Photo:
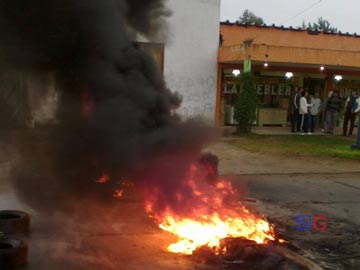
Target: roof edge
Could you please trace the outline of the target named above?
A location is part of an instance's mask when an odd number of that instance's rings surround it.
[[[300,27],[291,27],[293,26],[286,27],[282,25],[278,26],[274,24],[270,25],[262,24],[263,25],[249,24],[239,23],[238,21],[234,22],[230,22],[229,20],[225,21],[220,22],[220,25],[234,26],[245,27],[245,28],[249,27],[253,27],[267,29],[274,29],[288,31],[302,32],[306,32],[310,35],[316,35],[320,34],[331,35],[345,36],[350,37],[360,38],[360,34],[347,32],[345,33],[340,31],[336,32],[328,32],[322,31],[312,30],[308,28],[307,29],[303,29]]]

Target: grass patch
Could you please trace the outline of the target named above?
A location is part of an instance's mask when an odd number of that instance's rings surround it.
[[[355,142],[346,138],[327,136],[307,136],[285,135],[258,135],[252,134],[244,136],[235,137],[227,142],[241,149],[253,152],[274,153],[307,156],[314,156],[333,157],[357,160],[360,160],[360,151],[355,151],[350,149],[351,145]]]

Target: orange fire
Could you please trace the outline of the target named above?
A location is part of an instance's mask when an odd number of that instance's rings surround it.
[[[103,174],[100,178],[96,180],[97,183],[102,184],[106,183],[109,181],[109,177],[108,174],[104,173]]]
[[[186,211],[179,212],[169,205],[164,207],[159,212],[158,206],[160,198],[163,197],[158,188],[154,188],[147,194],[146,209],[159,225],[161,229],[171,233],[177,237],[178,241],[168,246],[167,250],[174,253],[191,254],[197,249],[203,246],[207,246],[213,249],[217,252],[221,252],[220,243],[223,238],[245,238],[263,244],[275,239],[274,231],[271,225],[264,219],[253,214],[241,203],[237,199],[237,192],[232,186],[230,182],[225,180],[221,180],[214,184],[210,185],[196,179],[199,175],[199,167],[192,166],[188,179],[184,186],[186,193],[177,192],[174,199],[180,208],[185,208]]]
[[[117,189],[113,195],[113,197],[118,199],[122,198],[124,191],[120,189]]]

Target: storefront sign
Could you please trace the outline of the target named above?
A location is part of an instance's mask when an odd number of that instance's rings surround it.
[[[356,91],[359,95],[360,83],[360,81],[350,80],[343,80],[335,84],[334,90],[338,90],[339,92],[339,96],[343,98],[349,97],[352,91]]]
[[[255,79],[256,83],[256,88],[258,96],[291,96],[292,92],[292,88],[291,85],[285,83],[281,78],[271,77],[258,77]],[[241,83],[238,77],[231,76],[227,76],[225,82],[223,92],[226,94],[235,94],[240,93],[241,87]]]
[[[225,79],[225,81],[224,90],[223,90],[225,94],[235,94],[239,93],[241,86],[240,78],[236,76],[228,75],[227,75]]]
[[[232,84],[226,84],[224,87],[224,93],[227,94],[237,94],[239,89],[240,89],[240,85],[238,85],[234,83]]]
[[[281,96],[291,96],[292,90],[291,92],[292,89],[290,85],[281,85],[283,84],[277,85],[271,85],[267,84],[263,85],[264,84],[260,84],[258,85],[257,86],[257,91],[258,95],[262,96],[262,95]]]

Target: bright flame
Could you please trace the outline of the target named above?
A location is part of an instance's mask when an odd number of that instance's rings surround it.
[[[190,176],[186,184],[186,192],[192,195],[186,194],[185,199],[182,193],[173,196],[180,206],[184,205],[185,208],[190,205],[186,212],[179,213],[168,206],[164,208],[165,210],[159,212],[156,206],[160,201],[157,201],[160,196],[158,188],[154,188],[151,192],[146,204],[146,209],[159,224],[160,228],[175,235],[179,241],[168,246],[167,250],[174,253],[191,254],[197,249],[203,246],[207,246],[213,249],[217,252],[221,252],[221,240],[227,238],[244,238],[254,241],[259,244],[264,244],[271,240],[275,240],[274,230],[266,220],[259,217],[249,211],[244,205],[237,201],[236,197],[237,191],[234,189],[229,181],[222,180],[212,186],[206,185],[195,181],[197,168],[193,166],[190,172]]]
[[[218,214],[214,214],[206,218],[208,220],[200,221],[186,218],[178,220],[168,215],[165,221],[160,226],[161,229],[170,232],[179,237],[180,241],[168,246],[168,251],[176,253],[192,254],[196,249],[202,246],[208,246],[215,249],[220,247],[220,241],[225,238],[233,237],[234,238],[243,237],[261,244],[265,243],[270,240],[275,240],[271,233],[271,227],[266,221],[258,218],[251,219],[246,221],[240,217],[234,217],[220,218]]]
[[[109,177],[105,172],[100,178],[96,180],[97,183],[102,184],[107,183],[109,181]]]
[[[116,192],[113,194],[113,197],[118,199],[122,198],[124,191],[119,189],[114,191]]]

